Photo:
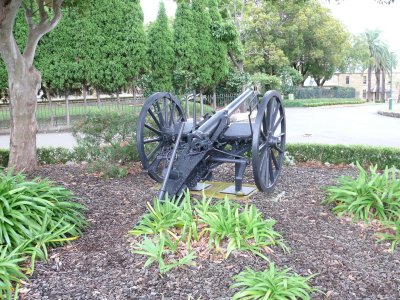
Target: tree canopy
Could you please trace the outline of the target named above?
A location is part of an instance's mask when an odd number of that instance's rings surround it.
[[[174,57],[173,38],[172,33],[169,27],[167,14],[163,2],[160,2],[160,7],[156,21],[150,25],[148,32],[148,54],[150,69],[150,88],[152,92],[161,91],[172,91],[174,62]]]

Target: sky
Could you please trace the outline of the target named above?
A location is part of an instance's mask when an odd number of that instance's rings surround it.
[[[379,29],[381,32],[381,39],[389,46],[389,50],[397,53],[400,58],[400,0],[396,0],[391,5],[379,4],[374,0],[340,0],[339,3],[335,0],[319,0],[323,5],[331,9],[333,16],[340,20],[351,33],[356,34],[364,32],[368,29]],[[146,23],[150,22],[156,18],[160,0],[141,0],[141,4],[143,9]],[[164,0],[168,16],[173,16],[176,9],[176,3],[172,0]]]

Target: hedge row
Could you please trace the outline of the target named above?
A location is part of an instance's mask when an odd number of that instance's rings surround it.
[[[295,99],[299,99],[322,98],[355,98],[356,93],[354,88],[348,87],[334,87],[330,88],[320,87],[299,87],[294,91],[294,95]]]
[[[283,102],[285,107],[314,107],[332,105],[354,104],[361,104],[365,103],[365,101],[361,99],[333,99],[325,98],[323,99],[310,99],[290,100],[286,100],[286,98]]]
[[[400,148],[381,147],[363,146],[356,145],[352,146],[337,145],[315,144],[287,144],[286,149],[289,155],[294,157],[296,162],[317,161],[334,164],[349,164],[354,163],[357,161],[363,165],[378,165],[378,168],[382,169],[386,166],[394,166],[400,169]]]
[[[400,169],[400,148],[363,146],[355,145],[350,146],[338,145],[314,144],[287,144],[286,149],[288,155],[294,157],[296,162],[317,161],[324,163],[337,164],[351,164],[357,161],[363,165],[376,165],[382,169],[386,166],[394,166]],[[39,164],[64,164],[69,161],[76,161],[78,157],[73,150],[60,147],[58,148],[39,148],[37,152]],[[9,151],[5,149],[0,149],[0,166],[5,167],[7,166],[9,155]]]
[[[76,157],[74,151],[66,148],[59,147],[55,148],[50,147],[48,148],[37,148],[37,156],[39,164],[64,164],[69,161],[74,161]],[[9,158],[9,149],[0,149],[0,167],[7,167]]]

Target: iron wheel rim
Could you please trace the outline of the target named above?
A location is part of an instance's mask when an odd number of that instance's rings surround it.
[[[279,93],[275,91],[269,91],[264,96],[259,106],[253,130],[252,151],[252,163],[254,180],[258,189],[265,192],[271,191],[275,185],[282,169],[286,142],[286,122],[284,109],[281,97]]]
[[[174,145],[174,139],[176,136],[174,128],[180,123],[187,121],[180,102],[174,95],[164,92],[160,92],[152,95],[148,98],[143,106],[138,118],[136,139],[138,152],[140,160],[144,169],[148,171],[150,177],[159,182],[163,182],[163,177],[161,171],[163,169],[162,164],[165,164],[166,162],[157,158],[162,151],[166,151]]]

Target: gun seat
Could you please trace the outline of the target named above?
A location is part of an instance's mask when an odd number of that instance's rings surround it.
[[[252,133],[251,130],[250,123],[248,122],[238,122],[234,123],[231,123],[228,128],[224,133],[224,137],[228,139],[240,139],[251,138]],[[254,123],[252,123],[253,128],[254,127]]]

